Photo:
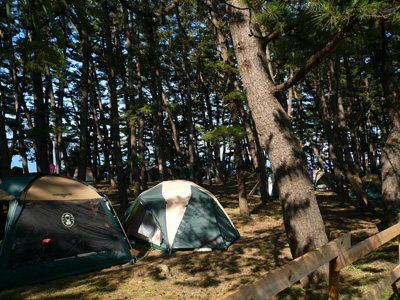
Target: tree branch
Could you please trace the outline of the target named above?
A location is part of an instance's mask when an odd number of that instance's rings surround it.
[[[276,86],[273,91],[274,94],[282,91],[286,90],[294,85],[302,79],[314,68],[319,64],[327,57],[334,52],[343,41],[345,34],[349,32],[356,23],[354,18],[345,28],[339,31],[331,41],[330,41],[308,61],[306,65],[301,68],[294,76],[285,82]]]

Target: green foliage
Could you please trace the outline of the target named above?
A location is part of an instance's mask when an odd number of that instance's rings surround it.
[[[221,61],[219,63],[218,61],[215,65],[216,70],[218,70],[224,73],[237,74],[238,74],[238,69],[235,67],[233,62],[225,63]]]
[[[137,110],[142,113],[147,115],[152,113],[153,111],[154,110],[152,105],[146,105],[142,107]]]
[[[202,139],[207,141],[211,141],[214,143],[219,143],[221,140],[226,139],[240,139],[247,135],[247,132],[241,127],[229,126],[231,127],[224,126],[220,126],[210,131],[207,131],[206,133],[202,135]]]
[[[247,101],[246,95],[244,93],[237,91],[232,91],[227,95],[223,97],[223,101],[226,103],[229,103],[231,100],[240,101],[244,103],[248,102]]]
[[[293,13],[288,5],[287,1],[280,1],[274,0],[276,1],[268,1],[266,4],[262,5],[261,1],[256,5],[258,13],[257,16],[257,21],[262,24],[271,28],[271,23],[273,27],[281,29],[285,26],[294,18]]]
[[[327,30],[342,28],[348,24],[352,18],[368,19],[373,18],[388,18],[392,16],[394,21],[398,23],[399,17],[398,9],[400,5],[386,1],[361,0],[343,1],[336,1],[331,0],[327,1],[312,1],[308,7],[313,14],[314,19],[316,23],[323,26]]]

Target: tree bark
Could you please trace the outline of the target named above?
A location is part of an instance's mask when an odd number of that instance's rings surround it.
[[[394,67],[386,46],[387,38],[384,26],[384,21],[382,18],[381,25],[381,43],[377,48],[374,56],[384,93],[385,99],[385,103],[389,111],[390,121],[390,129],[388,137],[382,151],[382,188],[384,212],[384,227],[388,227],[398,223],[397,215],[400,211],[400,92]]]
[[[360,175],[357,171],[354,161],[350,152],[347,136],[347,128],[344,109],[340,77],[340,64],[338,56],[334,62],[330,60],[330,66],[332,86],[331,91],[333,111],[334,113],[334,118],[332,134],[336,144],[337,154],[341,168],[345,173],[347,179],[348,179],[356,194],[359,205],[363,209],[367,208],[368,202],[366,192],[363,187]]]
[[[144,112],[139,112],[138,121],[138,141],[140,161],[140,168],[141,188],[143,192],[149,188],[147,182],[148,180],[147,175],[145,155],[145,151],[146,149],[144,140],[145,122],[145,116]],[[140,106],[144,105],[143,92],[142,78],[141,69],[141,57],[139,51],[136,54],[137,57],[136,66],[137,87]]]
[[[115,66],[113,50],[113,44],[112,44],[110,27],[112,23],[109,16],[108,7],[108,1],[102,1],[102,6],[105,13],[105,22],[104,30],[106,42],[106,51],[108,71],[107,73],[109,89],[111,117],[111,130],[113,141],[113,152],[114,164],[118,181],[118,186],[120,209],[121,212],[125,211],[129,205],[127,191],[127,181],[124,169],[121,148],[118,103],[116,87],[116,81]]]
[[[82,60],[81,83],[81,87],[80,116],[80,141],[78,163],[78,179],[84,181],[85,181],[86,175],[87,159],[88,155],[89,143],[88,139],[89,137],[87,116],[88,118],[88,104],[89,82],[89,70],[90,52],[89,37],[86,28],[80,28],[80,36],[82,52]]]
[[[152,115],[153,119],[154,149],[159,172],[161,181],[168,179],[168,175],[166,165],[166,161],[165,154],[163,150],[164,141],[163,128],[163,123],[162,102],[160,93],[162,89],[161,83],[156,80],[160,80],[158,67],[159,65],[158,61],[159,59],[158,54],[155,48],[155,41],[154,32],[153,21],[149,21],[149,23],[146,28],[146,34],[148,45],[148,56],[150,67],[150,87],[153,103],[153,110]]]
[[[183,55],[182,56],[185,76],[186,98],[187,116],[186,114],[187,123],[187,133],[189,162],[188,167],[191,181],[201,184],[201,177],[200,166],[196,164],[197,159],[197,155],[194,144],[195,142],[195,130],[193,122],[192,111],[192,95],[191,80],[190,75],[191,69],[188,60],[187,37],[185,30],[182,25],[180,18],[179,11],[179,7],[177,4],[176,9],[176,14],[179,32],[180,34]]]
[[[34,127],[31,129],[33,137],[34,146],[36,157],[37,172],[48,172],[49,165],[47,153],[47,145],[48,127],[46,127],[46,118],[43,89],[42,74],[39,72],[40,68],[32,68],[30,69],[33,88],[34,100]],[[35,66],[42,65],[42,62],[38,61],[38,59],[40,52],[39,46],[42,42],[41,36],[39,30],[35,24],[37,24],[36,8],[34,0],[30,0],[29,3],[30,9],[30,13],[34,27],[29,38],[34,50],[31,58]]]
[[[5,117],[5,113],[3,114],[5,111],[4,106],[4,102],[1,108],[2,108],[2,112],[0,112],[0,179],[4,180],[4,178],[10,175],[11,159],[10,155],[9,154],[8,142],[6,134]]]
[[[262,36],[257,26],[253,27],[254,36],[250,35],[249,23],[255,24],[253,19],[250,23],[249,9],[244,8],[241,0],[232,0],[228,2],[227,8],[232,36],[240,73],[242,78],[248,101],[257,129],[266,148],[279,191],[280,200],[282,205],[285,228],[293,258],[298,257],[311,250],[328,243],[326,232],[306,166],[306,158],[292,129],[290,120],[274,95],[274,86],[270,79],[264,64],[265,49],[256,36]],[[318,277],[327,275],[327,268],[321,268],[314,275]]]
[[[249,134],[249,138],[253,147],[252,151],[254,164],[255,168],[258,169],[258,158],[256,154],[254,140],[250,126],[250,125],[247,119],[241,103],[242,99],[236,99],[236,97],[229,93],[234,91],[239,92],[238,85],[231,71],[227,68],[225,72],[227,77],[227,89],[230,105],[230,111],[231,113],[233,126],[238,127],[240,126],[239,113],[241,113],[242,119],[244,121],[246,130]],[[234,137],[234,155],[236,174],[238,185],[238,192],[240,215],[243,216],[249,216],[249,212],[246,191],[245,178],[244,173],[245,171],[242,152],[242,145],[241,138],[237,137]],[[217,37],[218,42],[224,64],[227,66],[229,65],[229,59],[228,48],[223,35],[221,25],[213,8],[213,4],[211,0],[207,0],[207,4],[210,8],[210,13],[212,22],[216,29]],[[265,195],[265,188],[262,195],[262,200],[266,202]],[[266,181],[262,182],[264,189],[266,186]]]
[[[129,163],[130,171],[132,175],[132,182],[134,194],[134,199],[141,193],[140,177],[138,165],[137,146],[137,139],[136,120],[133,118],[136,117],[137,106],[135,102],[134,95],[134,79],[133,60],[133,56],[132,37],[128,13],[124,10],[125,30],[126,37],[127,57],[128,83],[128,94],[127,92],[128,100],[126,106],[128,110],[128,118],[127,122],[128,126],[129,150]],[[121,65],[122,73],[123,71],[123,65]]]

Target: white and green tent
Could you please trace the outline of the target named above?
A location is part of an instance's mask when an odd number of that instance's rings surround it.
[[[239,234],[229,217],[215,196],[205,189],[191,182],[182,180],[165,181],[142,193],[130,206],[123,217],[122,222],[129,237],[137,242],[144,243],[170,253],[179,250],[185,250],[201,248],[226,249],[238,238]]]

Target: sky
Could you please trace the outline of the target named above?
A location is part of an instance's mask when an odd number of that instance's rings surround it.
[[[12,159],[11,168],[15,167],[16,166],[22,168],[22,157],[18,155],[14,155]],[[28,166],[30,174],[31,173],[33,173],[37,172],[37,169],[36,164],[37,163],[28,161]]]

